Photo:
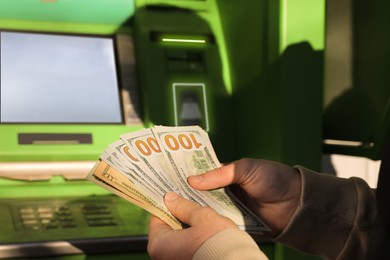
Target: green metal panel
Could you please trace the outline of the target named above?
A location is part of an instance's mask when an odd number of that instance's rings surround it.
[[[236,158],[249,157],[270,159],[292,165],[301,164],[313,169],[320,170],[321,166],[323,67],[323,57],[325,20],[325,0],[313,1],[288,0],[272,1],[262,0],[230,1],[218,0],[218,5],[224,32],[233,92],[235,151]],[[307,255],[279,244],[274,244],[273,254],[269,255],[270,259],[318,259],[318,257]]]
[[[96,34],[110,34],[123,29],[125,24],[128,24],[134,13],[135,8],[133,0],[86,0],[82,1],[72,0],[46,0],[37,1],[25,0],[18,0],[17,3],[12,0],[2,0],[0,3],[0,29],[21,30],[31,30]]]
[[[52,198],[56,196],[90,196],[91,194],[100,195],[107,195],[111,193],[97,185],[81,180],[67,181],[61,176],[53,176],[50,180],[40,181],[26,181],[6,179],[2,179],[0,183],[1,191],[1,198],[23,198],[31,196],[36,196],[42,198]]]
[[[60,256],[52,257],[49,259],[56,260],[108,260],[106,259],[115,260],[130,260],[128,259],[135,260],[149,260],[152,258],[146,253],[132,253],[131,255],[127,254],[107,254],[91,255],[85,256],[87,255],[80,255],[64,256]]]
[[[302,164],[315,169],[320,169],[321,157],[322,111],[324,24],[325,1],[313,1],[309,4],[303,1],[296,0],[282,1],[264,1],[247,0],[245,4],[220,0],[218,4],[221,16],[229,60],[233,92],[234,119],[236,145],[235,149],[237,157],[249,157],[266,158],[283,162],[289,164]]]
[[[280,0],[280,40],[280,53],[282,53],[289,45],[302,42],[308,42],[314,50],[323,50],[325,42],[325,0],[314,0],[310,1],[304,0]]]
[[[299,252],[291,248],[280,244],[276,244],[275,249],[275,257],[272,259],[277,259],[284,260],[282,259],[295,260],[320,260],[324,258],[322,257],[316,256],[308,254],[305,254],[301,252]]]
[[[71,161],[96,160],[107,145],[117,140],[121,134],[142,128],[142,126],[107,125],[29,125],[1,124],[0,129],[2,141],[0,149],[0,162],[25,161]],[[92,144],[28,144],[22,145],[18,143],[18,137],[15,133],[76,133],[91,134],[93,137]]]

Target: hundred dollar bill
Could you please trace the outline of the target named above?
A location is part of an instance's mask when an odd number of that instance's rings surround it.
[[[149,168],[146,167],[146,166],[133,149],[123,142],[123,140],[119,140],[109,145],[108,151],[111,154],[121,163],[126,170],[131,172],[135,179],[152,192],[157,194],[161,198],[166,194],[168,190],[162,185],[162,183],[155,180]]]
[[[143,167],[147,172],[151,173],[150,175],[156,183],[160,183],[164,187],[165,193],[170,191],[174,191],[182,195],[179,187],[175,181],[172,177],[172,170],[168,164],[166,163],[162,153],[154,136],[150,129],[143,129],[136,132],[126,133],[128,134],[121,135],[121,138],[124,142],[131,150],[136,152],[132,155],[137,156],[137,159],[146,167]]]
[[[177,229],[182,227],[181,223],[169,212],[164,203],[163,196],[170,191],[174,191],[184,197],[194,201],[203,206],[210,206],[220,214],[230,218],[236,223],[238,227],[251,233],[260,234],[269,229],[261,220],[240,202],[228,188],[222,188],[210,191],[198,191],[188,185],[187,178],[192,175],[197,175],[220,166],[207,133],[198,126],[180,127],[168,127],[158,126],[151,129],[146,129],[122,135],[119,140],[110,144],[100,156],[99,160],[88,176],[88,179],[104,188],[144,209],[160,218],[173,228]]]
[[[109,165],[114,168],[120,173],[127,178],[134,184],[133,188],[138,190],[144,196],[159,205],[166,213],[168,215],[172,218],[171,214],[164,204],[163,198],[166,192],[161,187],[159,184],[154,182],[148,175],[140,169],[136,170],[131,163],[129,165],[129,161],[137,159],[135,158],[137,157],[131,156],[132,159],[129,158],[130,154],[122,140],[120,140],[113,143],[100,155],[100,159],[104,161]],[[126,151],[126,156],[119,153],[122,150]],[[114,176],[122,180],[123,180],[123,177],[119,176]]]
[[[134,170],[122,163],[124,161],[120,161],[116,155],[116,152],[111,149],[112,148],[108,148],[100,155],[100,159],[104,161],[113,168],[123,175],[127,177],[130,181],[136,185],[139,191],[145,195],[150,197],[158,201],[160,201],[163,195],[157,191],[155,186],[148,185],[148,183],[141,177]]]
[[[164,221],[174,229],[181,229],[182,225],[166,208],[161,206],[161,204],[146,196],[137,189],[139,188],[127,178],[109,165],[105,162],[99,160],[94,167],[90,172],[87,177],[87,179],[99,185],[113,193],[138,206],[142,208],[152,214],[158,217]]]
[[[192,175],[197,175],[216,168],[220,165],[207,134],[204,130],[197,126],[183,127],[173,127],[156,126],[152,130],[166,160],[174,169],[175,177],[182,188],[190,193],[195,191],[187,184],[187,178]],[[231,218],[240,228],[250,232],[256,232],[260,233],[264,231],[269,231],[269,228],[254,214],[248,209],[237,199],[226,193],[225,189],[222,188],[211,191],[201,191],[202,198],[207,198],[208,206],[210,206],[222,215]]]
[[[181,196],[194,201],[203,206],[210,206],[215,203],[207,196],[201,192],[191,188],[186,184],[186,180],[177,177],[171,163],[167,161],[155,136],[151,129],[145,129],[137,132],[126,134],[121,136],[122,139],[126,140],[137,152],[149,169],[153,171],[155,175],[160,177],[159,179],[168,183],[171,183],[176,190]]]

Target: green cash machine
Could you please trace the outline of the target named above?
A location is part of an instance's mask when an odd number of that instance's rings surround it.
[[[168,1],[146,0],[39,0],[6,1],[0,1],[0,59],[1,63],[0,170],[0,258],[35,257],[62,257],[78,259],[106,257],[147,259],[146,251],[148,214],[140,209],[85,180],[86,175],[107,145],[116,140],[120,134],[155,125],[199,125],[208,132],[221,163],[247,156],[267,158],[291,164],[300,163],[315,169],[319,169],[321,149],[322,51],[324,47],[324,0],[312,1],[271,1],[173,0]],[[308,257],[287,248],[265,241],[260,245],[271,259],[297,258]]]
[[[86,175],[108,144],[116,140],[121,134],[157,124],[172,125],[199,125],[214,135],[220,151],[227,158],[232,158],[232,142],[223,141],[232,138],[231,108],[229,96],[222,79],[222,67],[216,37],[207,19],[215,13],[215,3],[212,8],[207,4],[190,2],[181,5],[128,1],[87,1],[81,4],[77,1],[32,1],[26,0],[23,7],[11,1],[2,1],[0,6],[1,90],[0,206],[2,227],[0,231],[0,256],[4,258],[55,256],[63,255],[76,256],[126,253],[139,258],[145,258],[148,214],[140,209],[85,180]]]
[[[120,134],[144,127],[141,115],[141,104],[137,79],[134,43],[131,23],[135,10],[134,1],[25,1],[0,1],[1,112],[0,117],[0,217],[2,225],[0,229],[0,258],[6,258],[118,253],[123,252],[133,252],[134,256],[145,257],[145,252],[148,214],[136,207],[85,181],[85,176],[107,144],[115,140]]]

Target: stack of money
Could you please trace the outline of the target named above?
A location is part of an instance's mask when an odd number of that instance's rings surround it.
[[[208,206],[214,209],[220,214],[233,220],[239,228],[253,234],[260,234],[264,231],[269,231],[268,227],[254,214],[246,207],[226,188],[221,188],[210,191],[201,191],[193,189],[187,182],[187,178],[192,175],[197,175],[221,166],[220,165],[207,133],[201,128],[197,126],[187,126],[175,127],[158,126],[146,129],[121,135],[119,140],[109,145],[101,155],[98,161],[87,177],[91,181],[151,213],[164,221],[174,229],[183,229],[182,223],[171,214],[164,204],[163,198],[166,193],[173,191],[190,200],[194,201],[203,206]]]

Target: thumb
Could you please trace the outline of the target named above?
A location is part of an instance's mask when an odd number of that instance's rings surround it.
[[[176,218],[185,223],[191,225],[194,219],[194,218],[202,207],[198,204],[195,202],[186,199],[180,196],[174,192],[168,192],[164,197],[164,202],[168,209]]]
[[[206,172],[202,174],[198,175],[189,176],[187,180],[190,186],[196,189],[201,190],[208,190],[215,189],[227,186],[237,182],[236,179],[237,177],[235,173],[235,164],[233,163],[231,164],[225,165],[219,168]]]

